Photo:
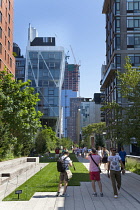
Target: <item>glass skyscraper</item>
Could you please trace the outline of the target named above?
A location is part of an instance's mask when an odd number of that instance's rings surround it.
[[[26,61],[25,80],[31,80],[31,86],[35,88],[35,90],[39,95],[40,100],[38,103],[37,109],[44,113],[41,120],[43,124],[52,127],[56,132],[59,137],[61,136],[61,121],[62,117],[61,106],[61,91],[63,82],[65,63],[64,48],[55,45],[55,37],[38,37],[36,29],[30,26],[29,27],[28,43],[26,53]]]

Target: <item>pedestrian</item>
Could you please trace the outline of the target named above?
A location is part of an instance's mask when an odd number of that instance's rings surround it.
[[[92,187],[94,192],[93,195],[95,197],[97,197],[96,187],[95,182],[97,181],[100,192],[100,196],[103,197],[102,186],[102,184],[100,178],[100,172],[98,166],[101,161],[101,157],[97,154],[95,153],[97,152],[96,149],[93,148],[91,152],[87,154],[85,158],[89,160],[90,162],[89,169],[90,175],[90,179],[92,182]],[[92,159],[93,157],[93,161]]]
[[[100,146],[98,146],[97,154],[101,157],[102,160],[102,147]],[[101,161],[99,164],[100,167],[101,163]]]
[[[114,198],[117,198],[120,191],[121,185],[121,176],[120,163],[122,168],[123,168],[122,172],[123,174],[125,173],[124,166],[121,160],[121,157],[118,155],[116,155],[116,149],[114,148],[112,148],[112,155],[108,157],[108,177],[111,178],[113,190],[114,192]]]
[[[107,168],[108,157],[109,153],[107,149],[105,148],[107,147],[103,147],[102,154],[102,162],[104,165],[104,169],[106,172]]]
[[[125,168],[126,156],[126,152],[125,152],[123,147],[122,146],[120,153],[119,151],[119,155],[121,158],[122,162]],[[122,171],[122,168],[121,169]]]
[[[59,158],[59,157],[60,153],[59,155],[60,151],[59,147],[58,146],[55,150],[55,159]]]
[[[63,181],[64,183],[64,187],[63,194],[60,196],[64,197],[68,197],[69,196],[66,192],[68,184],[69,178],[68,180],[68,175],[66,171],[67,170],[69,170],[69,165],[71,168],[72,164],[72,160],[67,156],[69,156],[69,152],[67,151],[65,151],[63,157],[62,155],[61,159],[64,160],[65,170],[65,172],[60,172],[59,182],[58,186],[58,190],[56,196],[59,196],[60,194],[60,190],[62,186]]]

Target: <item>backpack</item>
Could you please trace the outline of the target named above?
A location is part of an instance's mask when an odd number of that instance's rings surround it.
[[[64,163],[64,162],[67,157],[66,156],[63,160],[61,157],[57,160],[57,171],[60,172],[65,172],[66,170],[67,165],[66,167]]]

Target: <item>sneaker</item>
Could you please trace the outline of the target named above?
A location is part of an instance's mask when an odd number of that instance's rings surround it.
[[[114,195],[114,198],[118,198],[118,195]]]
[[[97,197],[97,193],[95,191],[92,195],[95,197]]]
[[[57,198],[60,194],[60,192],[57,192],[56,196]]]
[[[63,197],[69,197],[69,195],[70,194],[64,193],[60,196]]]
[[[100,196],[103,197],[103,193],[100,193]]]

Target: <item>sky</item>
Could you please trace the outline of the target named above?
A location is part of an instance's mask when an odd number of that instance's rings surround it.
[[[102,12],[102,9],[104,0],[42,0],[38,1],[34,0],[14,0],[14,41],[21,49],[21,54],[25,56],[28,34],[28,28],[30,23],[32,27],[36,28],[38,32],[38,36],[43,37],[50,37],[48,36],[56,37],[56,46],[63,46],[66,54],[70,56],[68,63],[74,64],[76,59],[76,63],[80,65],[80,87],[79,96],[87,98],[93,98],[95,93],[100,92],[101,67],[105,62],[105,16]]]

